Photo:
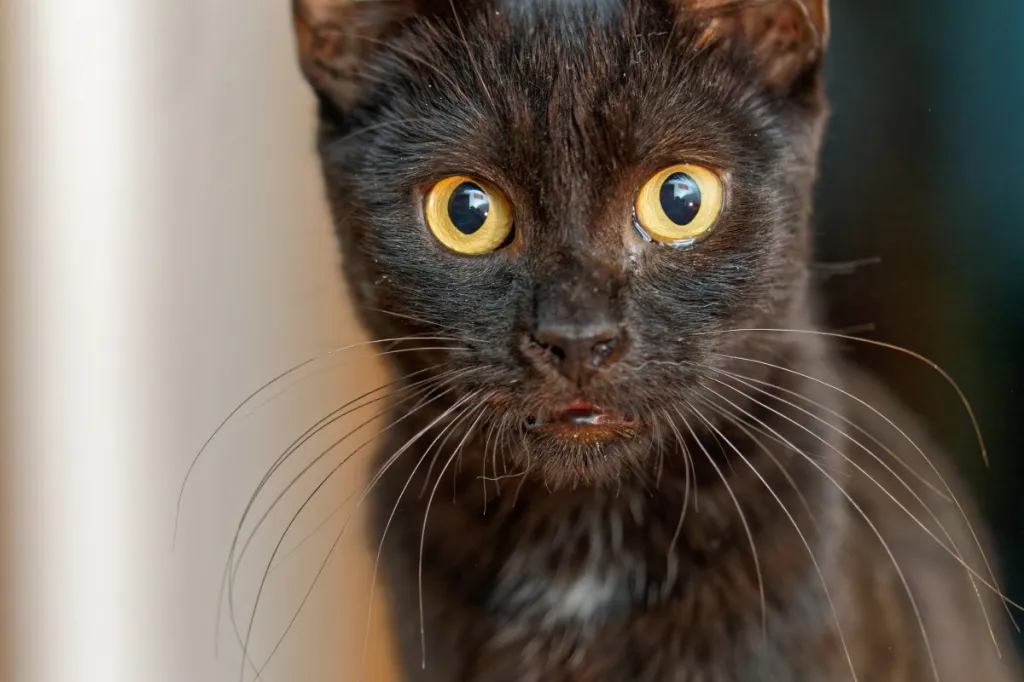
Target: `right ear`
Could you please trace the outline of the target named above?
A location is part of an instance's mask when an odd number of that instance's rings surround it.
[[[809,72],[818,70],[828,42],[829,28],[828,0],[673,0],[703,25],[702,39],[706,44],[738,40],[744,42],[750,47],[761,68],[766,82],[772,86],[787,87]]]
[[[417,0],[292,0],[293,19],[301,68],[307,80],[314,89],[343,108],[352,105],[358,97],[361,89],[361,66],[382,40],[397,32],[403,23],[417,14]]]

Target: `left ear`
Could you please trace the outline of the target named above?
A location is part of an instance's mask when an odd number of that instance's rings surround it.
[[[702,41],[707,43],[741,41],[751,49],[764,72],[767,84],[773,87],[788,88],[805,76],[818,69],[826,49],[829,33],[828,0],[674,0],[683,6],[685,13],[703,27]]]
[[[386,41],[394,38],[404,24],[419,13],[425,0],[292,0],[293,18],[300,64],[303,73],[314,90],[326,96],[343,109],[355,103],[364,88],[362,71],[367,59]]]

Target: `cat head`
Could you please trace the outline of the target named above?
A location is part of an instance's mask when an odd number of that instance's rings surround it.
[[[656,444],[672,437],[681,409],[701,401],[701,376],[735,366],[738,356],[756,358],[784,351],[760,335],[724,331],[806,325],[810,198],[826,109],[819,73],[829,26],[824,0],[483,0],[294,0],[301,67],[320,101],[319,151],[349,284],[364,322],[376,338],[437,337],[389,356],[401,373],[445,380],[444,405],[463,401],[503,441],[553,483],[614,480],[626,464],[642,466]]]

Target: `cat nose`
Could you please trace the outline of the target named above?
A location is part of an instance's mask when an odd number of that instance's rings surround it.
[[[534,355],[537,360],[553,366],[565,377],[580,387],[584,386],[599,372],[615,363],[620,356],[625,344],[625,335],[619,327],[605,321],[587,325],[567,324],[550,324],[537,326],[532,339],[537,351]]]

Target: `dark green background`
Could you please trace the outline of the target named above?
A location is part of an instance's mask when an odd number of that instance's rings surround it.
[[[975,407],[990,450],[991,468],[984,468],[969,422],[954,393],[928,368],[900,354],[848,344],[852,356],[888,380],[914,410],[922,415],[974,485],[997,539],[1010,595],[1024,601],[1024,342],[1024,3],[1019,0],[833,0],[833,41],[827,69],[833,113],[826,144],[815,220],[819,261],[830,262],[877,258],[878,262],[828,280],[829,319],[835,329],[873,323],[868,337],[900,344],[930,357],[956,377]]]

